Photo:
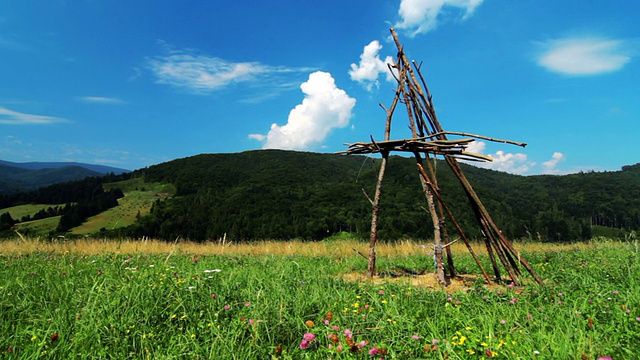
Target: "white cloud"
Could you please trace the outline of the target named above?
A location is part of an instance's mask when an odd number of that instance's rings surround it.
[[[311,149],[326,139],[332,129],[341,128],[348,126],[356,100],[350,97],[344,90],[337,88],[334,80],[330,73],[318,71],[309,75],[308,81],[304,82],[300,87],[305,96],[303,102],[290,111],[287,124],[280,126],[274,123],[267,135],[255,134],[248,135],[251,139],[266,140],[263,149],[272,148],[296,150]]]
[[[281,66],[271,66],[256,62],[234,62],[215,57],[197,54],[190,50],[171,50],[168,46],[164,46],[169,54],[148,60],[148,66],[156,77],[158,83],[170,85],[175,87],[184,88],[195,93],[209,93],[236,83],[253,82],[263,82],[272,86],[287,86],[287,82],[279,78],[282,74],[305,72],[313,69],[307,68],[293,68]]]
[[[104,97],[94,96],[85,96],[83,97],[79,97],[78,100],[83,102],[101,104],[121,104],[126,103],[122,100],[117,98]]]
[[[62,122],[67,122],[66,119],[48,116],[30,114],[13,111],[3,107],[0,107],[0,124],[18,125],[35,124],[48,124]]]
[[[541,51],[537,59],[538,64],[550,71],[571,75],[595,75],[605,73],[614,72],[621,69],[631,60],[631,56],[634,52],[630,44],[622,40],[616,40],[599,37],[573,37],[553,40],[549,40],[541,44],[540,43]]]
[[[465,20],[472,16],[476,8],[482,4],[483,0],[402,0],[398,12],[402,20],[395,25],[396,28],[406,30],[411,37],[422,33],[426,33],[436,28],[438,24],[439,16],[444,13],[444,8],[457,8],[465,11],[461,20]]]
[[[536,164],[535,162],[529,161],[527,155],[522,153],[506,153],[502,150],[498,150],[493,154],[484,154],[489,156],[494,160],[490,162],[475,163],[480,167],[490,169],[516,174],[524,174],[533,168]],[[474,153],[483,154],[486,147],[486,143],[481,141],[474,141],[467,147],[466,151]]]
[[[551,159],[548,161],[542,163],[543,169],[543,174],[556,174],[560,173],[560,171],[556,169],[556,167],[560,161],[561,162],[565,158],[564,154],[560,152],[554,152]]]
[[[360,62],[357,66],[354,62],[351,65],[351,70],[348,72],[352,80],[356,81],[364,85],[367,90],[371,91],[374,85],[377,88],[379,84],[378,78],[380,73],[386,73],[386,77],[387,81],[393,81],[394,79],[388,67],[389,63],[393,64],[395,62],[391,56],[387,56],[384,61],[379,58],[379,51],[383,48],[377,40],[374,40],[364,47],[363,52],[360,56]]]

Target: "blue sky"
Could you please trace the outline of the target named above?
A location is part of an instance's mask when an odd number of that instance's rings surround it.
[[[638,61],[640,54],[640,1],[475,0],[311,1],[95,0],[5,0],[0,3],[0,159],[17,162],[38,161],[79,161],[133,169],[202,153],[238,152],[263,148],[278,148],[322,152],[344,151],[346,143],[383,138],[385,115],[377,103],[390,104],[395,84],[387,76],[386,61],[397,54],[388,30],[395,26],[409,58],[422,63],[438,116],[445,129],[525,142],[526,148],[480,141],[473,143],[470,150],[493,156],[494,161],[481,166],[519,174],[562,174],[583,171],[618,170],[621,166],[640,162],[640,69]],[[392,138],[410,138],[405,117],[395,116]]]

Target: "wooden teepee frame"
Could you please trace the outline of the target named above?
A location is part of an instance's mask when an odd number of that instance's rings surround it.
[[[395,64],[389,64],[389,69],[396,79],[398,84],[393,101],[389,109],[380,104],[386,113],[384,140],[377,142],[372,137],[369,143],[359,142],[349,145],[343,154],[364,154],[381,153],[382,159],[373,200],[368,197],[372,207],[372,215],[368,264],[368,275],[373,276],[375,272],[378,217],[382,183],[390,153],[396,151],[412,153],[415,158],[420,180],[434,227],[434,255],[437,279],[443,286],[448,283],[443,262],[443,251],[446,252],[449,277],[456,276],[452,255],[448,246],[450,242],[445,223],[447,217],[454,226],[481,270],[487,283],[491,282],[489,276],[482,266],[469,241],[441,196],[431,159],[439,155],[443,157],[463,187],[484,236],[484,240],[497,282],[502,279],[496,256],[507,272],[511,280],[516,284],[520,283],[519,263],[531,274],[538,283],[543,282],[526,260],[522,258],[494,222],[462,171],[458,159],[481,161],[491,161],[490,157],[465,151],[467,146],[476,139],[513,144],[523,147],[527,144],[506,140],[501,140],[467,133],[444,131],[437,118],[430,93],[419,67],[415,61],[409,62],[393,28],[390,31],[398,50]],[[406,106],[412,138],[390,141],[391,121],[398,102]],[[448,135],[465,136],[455,140],[448,139]]]

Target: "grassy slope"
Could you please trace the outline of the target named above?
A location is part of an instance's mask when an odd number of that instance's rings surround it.
[[[175,193],[174,185],[154,183],[145,184],[141,178],[135,178],[129,180],[104,185],[105,190],[109,190],[113,188],[120,188],[126,196],[118,200],[119,205],[116,207],[89,218],[85,223],[71,230],[71,233],[76,235],[91,234],[99,232],[101,228],[112,229],[129,226],[135,222],[138,213],[142,216],[148,213],[156,200],[162,200]]]
[[[25,205],[20,205],[2,209],[0,209],[0,214],[4,213],[9,212],[12,218],[16,220],[20,219],[24,216],[29,215],[34,216],[38,211],[52,207],[58,206],[61,204],[27,204]],[[64,204],[61,205],[64,206]]]
[[[142,178],[135,178],[126,181],[104,184],[105,191],[114,188],[120,188],[126,196],[119,200],[118,206],[88,219],[85,223],[71,230],[71,234],[78,235],[84,235],[98,233],[101,228],[111,229],[128,226],[135,222],[137,214],[144,215],[149,212],[155,200],[163,200],[169,196],[175,194],[175,188],[172,184],[144,183]],[[28,232],[30,236],[46,235],[57,227],[60,217],[49,218],[17,224],[15,229],[21,232]],[[42,209],[58,205],[44,204],[30,204],[17,206],[0,210],[0,214],[9,212],[14,220],[26,215],[33,215]]]

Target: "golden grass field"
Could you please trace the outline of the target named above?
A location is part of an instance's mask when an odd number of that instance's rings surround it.
[[[172,242],[145,239],[141,240],[120,240],[87,238],[78,240],[69,240],[51,241],[38,238],[19,238],[3,241],[0,253],[7,255],[27,254],[38,251],[57,253],[75,253],[89,255],[94,255],[107,253],[128,254],[144,253],[149,254],[189,254],[212,255],[276,255],[331,256],[340,257],[356,255],[356,251],[368,255],[368,242],[353,240],[338,240],[313,242],[295,241],[260,241],[249,243],[240,243],[228,242],[224,244],[216,242],[195,243],[186,241]],[[393,243],[378,243],[376,247],[377,256],[394,257],[415,256],[421,253],[432,254],[432,245],[406,240]],[[539,243],[526,242],[528,243],[514,243],[514,247],[519,251],[532,252],[563,251],[571,249],[585,249],[592,246],[586,243],[560,244]],[[465,254],[469,251],[462,242],[456,242],[450,246],[454,255]],[[482,243],[471,244],[475,253],[481,255],[486,254],[486,249]]]

